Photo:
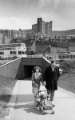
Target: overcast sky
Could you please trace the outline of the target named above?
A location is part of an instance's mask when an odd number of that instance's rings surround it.
[[[6,28],[11,29],[19,29],[19,28],[23,29],[27,29],[31,28],[32,24],[37,22],[37,17],[41,17],[44,19],[42,20],[48,21],[52,20],[53,22],[53,30],[58,30],[71,29],[75,29],[75,0],[0,0],[0,29],[3,28],[8,29]]]

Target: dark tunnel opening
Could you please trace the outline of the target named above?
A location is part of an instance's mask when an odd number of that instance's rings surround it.
[[[28,79],[26,78],[31,79],[32,75],[32,71],[34,67],[35,66],[28,65],[24,65],[24,78],[26,79]]]

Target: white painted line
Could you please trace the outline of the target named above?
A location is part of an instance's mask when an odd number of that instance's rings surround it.
[[[14,60],[12,60],[0,66],[0,68],[4,67],[5,65],[9,65],[8,64],[18,60],[18,59],[22,59],[21,58],[17,58]]]

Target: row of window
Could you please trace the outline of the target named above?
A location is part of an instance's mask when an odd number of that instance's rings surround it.
[[[10,51],[10,54],[16,54],[16,51]]]
[[[18,51],[18,54],[25,54],[25,52],[23,51]],[[16,54],[16,51],[10,51],[10,54]]]
[[[18,54],[25,54],[25,52],[23,51],[18,51]],[[10,51],[10,54],[16,54],[16,51]],[[3,55],[4,53],[5,52],[0,51],[0,55]]]

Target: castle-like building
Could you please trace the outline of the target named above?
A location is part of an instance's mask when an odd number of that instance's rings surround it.
[[[43,21],[43,19],[41,18],[37,18],[37,23],[32,25],[32,31],[35,33],[46,34],[50,34],[52,31],[52,21],[48,22]]]
[[[32,25],[32,31],[34,34],[38,33],[36,34],[41,33],[39,34],[48,36],[52,39],[57,39],[55,38],[60,39],[64,39],[65,38],[69,39],[73,37],[74,39],[75,35],[75,29],[66,30],[58,31],[57,30],[55,31],[51,28],[53,28],[53,22],[51,21],[47,22],[42,20],[44,19],[40,18],[37,18],[37,23]]]

